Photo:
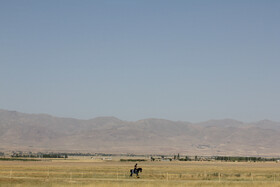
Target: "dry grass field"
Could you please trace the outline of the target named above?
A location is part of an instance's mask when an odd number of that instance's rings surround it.
[[[107,187],[111,186],[115,187],[125,187],[134,186],[139,187],[146,186],[151,187],[166,186],[173,186],[177,187],[192,186],[216,186],[220,187],[228,186],[232,187],[243,186],[261,187],[266,186],[280,186],[280,164],[273,162],[248,162],[244,163],[232,162],[181,162],[177,161],[167,162],[141,162],[137,165],[143,168],[143,172],[139,174],[141,178],[129,177],[129,170],[132,169],[135,163],[131,162],[122,162],[114,160],[110,161],[106,161],[86,159],[51,159],[53,160],[31,161],[0,161],[0,187],[39,186],[50,186],[54,187],[63,186],[72,187],[81,186],[90,187],[96,186]]]

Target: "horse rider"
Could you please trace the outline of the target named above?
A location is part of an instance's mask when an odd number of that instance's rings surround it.
[[[137,162],[134,167],[134,173],[138,172],[137,171]]]

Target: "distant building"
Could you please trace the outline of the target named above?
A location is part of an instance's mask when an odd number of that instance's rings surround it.
[[[102,160],[112,160],[112,158],[110,157],[103,157]]]

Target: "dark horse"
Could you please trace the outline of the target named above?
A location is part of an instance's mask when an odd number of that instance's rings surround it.
[[[139,168],[135,169],[131,169],[130,172],[131,173],[130,176],[131,178],[133,174],[136,174],[137,178],[139,178],[138,173],[141,172],[142,172],[142,168]]]

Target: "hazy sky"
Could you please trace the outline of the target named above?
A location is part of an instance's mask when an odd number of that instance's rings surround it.
[[[211,119],[232,118],[244,121],[254,121],[263,119],[280,120],[280,0],[239,0],[202,1],[194,0],[109,0],[46,0],[0,0],[0,108],[29,113],[46,113],[57,116],[87,119],[99,116],[114,116],[124,120],[136,120],[152,117],[195,122]]]

